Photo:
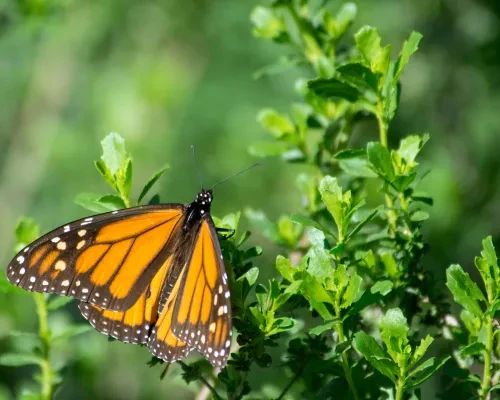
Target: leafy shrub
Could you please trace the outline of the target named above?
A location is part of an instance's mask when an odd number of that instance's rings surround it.
[[[259,112],[257,119],[270,136],[269,140],[251,145],[250,152],[257,157],[279,156],[285,162],[304,166],[295,181],[304,203],[294,215],[283,215],[276,222],[269,220],[263,211],[247,209],[244,213],[257,230],[282,249],[275,262],[280,278],[261,283],[258,272],[269,266],[254,264],[253,259],[262,253],[260,247],[245,248],[250,232],[238,232],[240,212],[216,220],[217,226],[236,230],[236,236],[221,243],[231,275],[234,327],[238,334],[228,367],[214,372],[206,361],[180,362],[185,382],[201,381],[215,399],[273,398],[284,399],[287,395],[311,399],[421,399],[420,385],[441,370],[450,382],[448,393],[439,394],[443,399],[452,392],[455,399],[492,398],[499,387],[500,327],[500,270],[491,237],[483,240],[483,250],[474,262],[485,286],[481,289],[458,264],[448,267],[446,283],[455,301],[463,307],[459,320],[451,314],[450,297],[422,261],[427,249],[421,230],[433,198],[417,189],[425,175],[416,160],[430,136],[426,134],[405,136],[394,149],[389,148],[389,129],[398,109],[402,75],[422,37],[414,31],[403,44],[396,60],[391,59],[392,46],[383,44],[376,28],[365,26],[351,37],[349,30],[358,10],[351,2],[332,12],[323,2],[280,0],[255,7],[251,15],[255,36],[289,49],[290,55],[257,72],[255,76],[268,78],[294,68],[305,75],[294,84],[301,99],[284,112],[268,108]],[[132,162],[119,135],[112,134],[103,141],[103,156],[95,166],[115,193],[106,195],[80,194],[75,202],[95,213],[131,206]],[[34,353],[13,353],[1,355],[0,364],[14,366],[31,364],[40,365],[41,397],[49,399],[60,379],[59,370],[51,364],[50,351],[57,339],[47,327],[46,312],[64,303],[35,293],[40,329]],[[257,367],[266,368],[279,364],[290,382],[282,388],[251,386],[248,374]],[[357,124],[365,120],[376,120],[379,140],[351,145]],[[27,243],[39,234],[37,226],[25,219],[17,229],[18,242]],[[428,350],[435,339],[451,341],[454,351],[440,357],[429,357]],[[144,200],[165,169],[166,165],[146,183],[136,204]],[[74,325],[62,337],[67,338],[85,329]],[[473,364],[482,364],[482,378],[472,372]],[[1,290],[18,292],[2,281]],[[273,349],[286,348],[278,359]],[[160,202],[157,194],[148,203]]]

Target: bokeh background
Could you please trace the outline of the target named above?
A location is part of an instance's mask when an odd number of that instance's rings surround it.
[[[168,161],[173,167],[161,180],[158,189],[164,201],[188,202],[196,195],[199,185],[189,145],[195,144],[204,179],[208,185],[254,162],[247,149],[253,142],[267,138],[254,117],[260,108],[270,106],[285,112],[290,102],[300,100],[293,90],[294,80],[306,71],[297,71],[254,81],[252,73],[287,52],[276,45],[252,37],[249,15],[257,1],[201,0],[86,0],[0,0],[0,263],[5,266],[13,255],[13,230],[19,217],[32,216],[45,231],[87,214],[72,201],[82,191],[102,193],[108,191],[91,163],[100,156],[100,140],[111,131],[120,132],[134,158],[135,196],[146,178]],[[385,43],[393,43],[394,53],[413,29],[423,33],[424,39],[404,74],[401,110],[391,128],[390,140],[394,146],[403,134],[429,132],[432,136],[423,153],[422,168],[431,170],[421,187],[436,199],[423,232],[432,249],[424,262],[442,280],[446,266],[455,261],[469,269],[482,237],[490,234],[498,238],[500,213],[500,1],[491,0],[358,0],[359,14],[352,33],[365,24],[377,26]],[[194,399],[199,388],[193,383],[187,388],[174,369],[166,381],[159,382],[160,368],[150,369],[144,364],[150,359],[146,349],[109,341],[102,335],[90,332],[58,348],[55,356],[68,363],[58,398],[87,399]],[[220,216],[249,207],[264,210],[271,218],[296,210],[300,200],[293,184],[297,168],[272,159],[263,168],[226,183],[217,190],[213,213]],[[0,353],[18,346],[8,337],[11,330],[36,330],[35,310],[30,296],[0,295]],[[0,368],[0,399],[10,399],[23,388],[32,385],[33,368]],[[80,320],[75,302],[50,317],[55,329],[73,319]],[[265,248],[260,267],[271,271],[278,250],[257,234],[254,240]],[[272,373],[257,369],[252,372],[253,386],[277,384]],[[374,124],[360,127],[366,136],[378,137]],[[428,385],[440,385],[435,379]],[[342,2],[331,0],[334,7]]]

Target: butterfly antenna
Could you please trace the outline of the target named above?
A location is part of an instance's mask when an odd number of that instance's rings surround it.
[[[194,162],[197,173],[200,183],[201,188],[203,191],[203,185],[202,181],[201,174],[198,163],[196,158],[194,145],[191,145],[191,147],[193,155]]]
[[[263,164],[261,163],[256,163],[234,174],[227,177],[213,185],[211,189],[209,190],[212,190],[217,186],[222,183],[230,179],[247,171],[255,167],[259,166],[263,166]]]

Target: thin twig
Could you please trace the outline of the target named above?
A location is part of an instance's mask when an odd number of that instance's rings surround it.
[[[283,400],[285,395],[300,377],[302,374],[301,372],[300,374],[296,374],[286,387],[283,390],[277,400]]]
[[[207,379],[206,379],[200,374],[198,378],[210,391],[214,397],[214,398],[218,400],[222,400],[221,396],[218,393],[213,386],[209,383]],[[188,367],[184,362],[180,361],[177,362],[186,368]]]
[[[40,365],[41,371],[41,392],[43,400],[51,400],[53,392],[52,378],[53,374],[50,363],[50,353],[51,349],[50,336],[50,332],[48,328],[48,317],[47,304],[44,293],[35,293],[33,296],[36,306],[37,313],[39,321],[39,335],[42,346],[42,353],[43,359]]]

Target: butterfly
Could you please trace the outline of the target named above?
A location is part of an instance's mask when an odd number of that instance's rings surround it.
[[[222,367],[226,365],[230,352],[232,330],[231,295],[216,228],[210,214],[213,197],[212,189],[203,189],[190,204],[165,204],[141,206],[97,215],[66,224],[41,237],[20,251],[8,265],[7,276],[11,283],[30,291],[52,293],[73,297],[81,301],[79,308],[82,314],[96,330],[124,342],[146,345],[154,356],[167,362],[173,362],[185,357],[194,349],[203,354],[214,367]]]

